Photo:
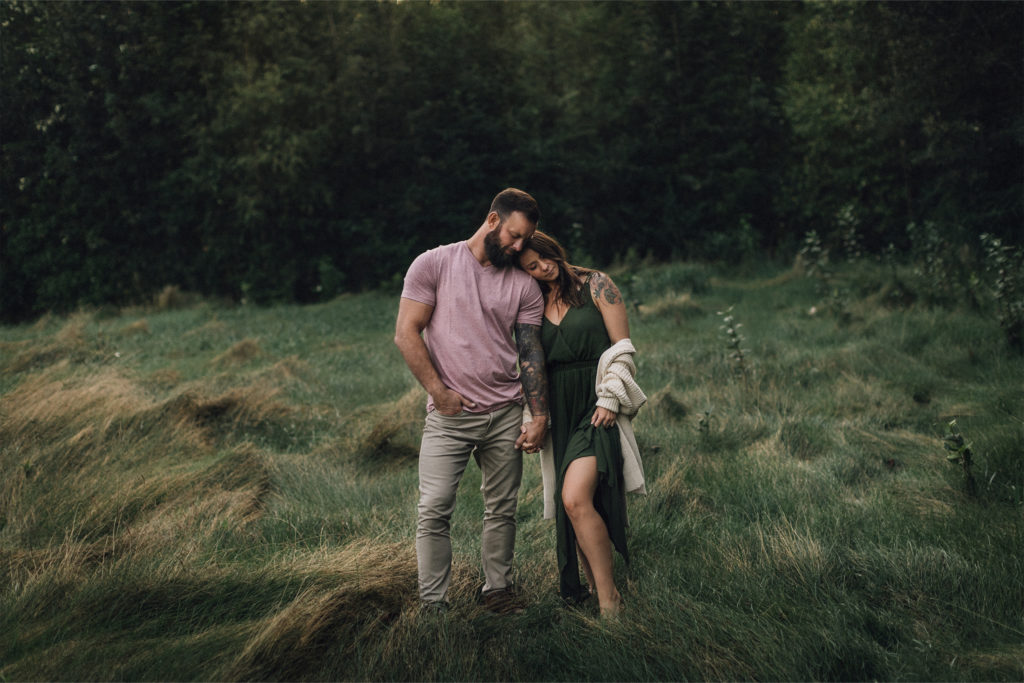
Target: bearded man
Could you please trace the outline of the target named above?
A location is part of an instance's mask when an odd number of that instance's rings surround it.
[[[516,528],[515,514],[522,473],[522,448],[534,453],[544,441],[548,416],[545,364],[540,338],[544,301],[536,281],[514,265],[521,249],[536,229],[540,214],[537,202],[526,192],[509,187],[496,195],[483,222],[469,240],[440,246],[418,256],[407,270],[397,316],[395,342],[414,376],[429,394],[419,457],[419,496],[416,538],[419,596],[424,609],[445,611],[451,575],[452,553],[450,526],[458,485],[472,454],[481,470],[484,507],[481,542],[484,580],[480,598],[487,608],[499,614],[522,611],[514,589],[512,569]],[[528,404],[534,420],[523,425],[523,400]]]

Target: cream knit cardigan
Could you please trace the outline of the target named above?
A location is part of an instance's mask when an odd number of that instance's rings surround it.
[[[647,495],[642,464],[631,421],[647,398],[635,381],[636,368],[632,358],[636,351],[628,337],[614,344],[602,354],[598,362],[596,386],[597,406],[603,407],[617,414],[616,421],[619,431],[623,462],[623,479],[625,492]],[[556,479],[551,435],[549,431],[540,454],[544,496],[544,519],[554,518],[555,504],[555,483]],[[524,423],[533,419],[528,407],[524,406]]]

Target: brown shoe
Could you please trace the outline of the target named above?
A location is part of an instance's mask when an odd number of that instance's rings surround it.
[[[481,601],[483,605],[487,610],[497,614],[505,615],[521,613],[526,609],[516,594],[513,587],[510,586],[505,588],[492,590],[481,595]]]

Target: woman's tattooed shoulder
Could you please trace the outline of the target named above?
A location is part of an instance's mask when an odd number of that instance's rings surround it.
[[[591,290],[595,301],[602,301],[613,305],[623,303],[622,295],[610,277],[604,273],[597,271],[590,277]]]

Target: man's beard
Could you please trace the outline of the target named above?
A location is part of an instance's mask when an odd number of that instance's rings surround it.
[[[517,254],[513,253],[509,254],[500,246],[499,236],[501,225],[485,235],[484,243],[486,255],[491,264],[497,267],[506,267],[514,265]]]

